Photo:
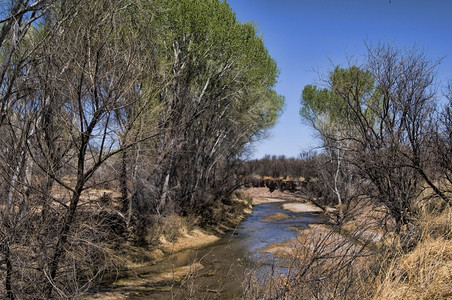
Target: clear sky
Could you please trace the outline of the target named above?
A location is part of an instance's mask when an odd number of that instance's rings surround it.
[[[444,83],[452,79],[452,0],[270,0],[227,0],[241,23],[249,21],[255,23],[270,54],[277,62],[280,72],[276,91],[286,98],[286,107],[276,126],[270,130],[270,138],[256,144],[254,158],[260,158],[267,154],[294,156],[317,145],[315,134],[308,126],[303,124],[298,113],[300,106],[299,102],[302,89],[305,85],[319,82],[319,75],[327,75],[334,65],[347,66],[347,56],[351,56],[359,61],[366,53],[365,42],[375,45],[380,42],[402,49],[410,49],[414,46],[425,53],[428,58],[435,59],[444,58],[438,72],[438,77]]]

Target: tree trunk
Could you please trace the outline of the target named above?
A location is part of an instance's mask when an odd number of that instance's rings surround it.
[[[15,299],[12,287],[12,280],[13,266],[11,261],[11,257],[9,245],[5,244],[7,245],[4,245],[5,249],[4,256],[5,254],[4,262],[5,260],[6,268],[5,284],[5,288],[7,295],[7,299],[9,300],[13,300]]]
[[[121,211],[124,213],[128,212],[130,199],[129,196],[129,189],[127,181],[128,175],[127,168],[127,164],[128,152],[125,148],[122,152],[121,167],[119,177],[120,188],[121,194],[122,206]]]
[[[64,253],[65,245],[68,239],[68,235],[76,213],[78,203],[86,181],[85,174],[85,160],[87,148],[89,141],[90,133],[93,131],[88,129],[87,132],[81,133],[81,145],[78,156],[77,167],[77,178],[75,187],[71,198],[69,207],[64,217],[60,231],[58,232],[57,239],[53,256],[48,265],[49,275],[47,287],[47,298],[51,299],[55,280],[61,258]],[[92,129],[97,122],[97,120],[93,120],[91,124],[90,123]]]

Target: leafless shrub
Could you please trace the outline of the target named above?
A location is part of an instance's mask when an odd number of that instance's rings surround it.
[[[277,276],[271,274],[268,280],[260,281],[252,278],[245,287],[244,298],[249,299],[367,299],[373,290],[369,288],[368,282],[371,277],[375,275],[375,267],[378,263],[378,255],[369,248],[369,237],[364,238],[364,230],[360,228],[346,234],[340,231],[339,227],[328,228],[321,226],[316,226],[311,229],[303,231],[297,239],[288,247],[284,256],[287,271]]]

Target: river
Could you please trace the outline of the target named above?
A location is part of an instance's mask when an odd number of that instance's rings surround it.
[[[105,288],[99,293],[120,293],[120,298],[109,297],[108,299],[184,299],[188,298],[197,299],[241,299],[243,283],[249,278],[249,272],[253,271],[263,273],[273,269],[274,257],[262,250],[272,243],[281,243],[297,236],[297,229],[304,229],[309,224],[325,222],[321,215],[305,213],[297,213],[285,210],[281,206],[283,202],[275,200],[256,205],[250,215],[240,223],[236,230],[226,235],[221,239],[213,244],[199,249],[191,249],[180,252],[168,257],[159,263],[140,270],[140,276],[121,280],[112,287]],[[192,271],[188,277],[179,274],[186,274],[188,269]],[[284,267],[277,270],[284,273]],[[179,277],[184,279],[178,281]]]

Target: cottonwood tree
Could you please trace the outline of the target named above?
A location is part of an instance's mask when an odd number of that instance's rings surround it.
[[[26,142],[29,136],[33,134],[33,121],[37,117],[30,112],[34,104],[28,97],[29,91],[23,87],[23,83],[28,79],[29,73],[27,66],[31,55],[35,49],[27,46],[29,39],[27,35],[33,23],[38,21],[50,7],[51,1],[14,1],[9,5],[5,5],[2,14],[0,37],[1,60],[0,69],[0,94],[1,98],[0,111],[0,129],[4,135],[2,141],[2,165],[4,173],[2,188],[5,200],[1,214],[3,222],[8,222],[13,200],[17,191],[22,189],[22,193],[27,191],[18,186],[26,180],[30,180],[30,176],[22,177],[29,174],[27,163],[28,158],[26,148]],[[18,89],[15,85],[21,85],[23,89]]]
[[[29,72],[27,65],[34,48],[28,47],[30,31],[34,31],[32,24],[39,22],[51,5],[51,1],[13,1],[8,4],[4,3],[1,13],[0,46],[0,129],[1,134],[0,145],[1,149],[0,160],[0,166],[2,173],[0,184],[0,267],[6,266],[1,272],[5,294],[1,294],[6,298],[12,299],[16,297],[14,291],[14,270],[19,267],[14,260],[14,247],[22,242],[22,235],[27,231],[26,225],[30,220],[27,209],[27,201],[30,192],[31,170],[29,163],[29,156],[27,152],[27,140],[34,134],[33,125],[37,117],[33,112],[35,103],[29,96],[30,90],[19,88],[28,80]]]
[[[80,202],[82,193],[88,186],[89,181],[106,160],[128,147],[129,142],[125,139],[118,150],[118,116],[126,114],[132,105],[136,105],[142,95],[147,95],[141,89],[143,81],[148,76],[142,65],[150,62],[140,43],[141,37],[128,30],[136,7],[128,1],[96,1],[76,6],[76,12],[79,17],[71,20],[60,30],[61,34],[56,36],[50,43],[56,54],[52,62],[58,64],[62,71],[58,76],[66,89],[59,90],[58,98],[64,101],[64,106],[69,115],[67,129],[74,144],[74,158],[69,165],[73,172],[71,177],[75,179],[70,185],[60,180],[57,183],[70,192],[70,199],[57,233],[53,253],[48,265],[48,276],[47,295],[51,296],[53,290],[60,291],[61,287],[54,289],[58,282],[58,276],[66,245],[70,240],[71,228],[76,219],[77,208]],[[130,117],[129,122],[135,120]],[[137,140],[131,140],[133,144]]]
[[[319,134],[323,142],[323,146],[326,151],[326,155],[319,156],[317,160],[317,167],[321,182],[325,185],[326,191],[322,194],[326,203],[332,202],[338,205],[338,223],[344,218],[343,204],[348,207],[352,201],[361,195],[355,185],[359,182],[353,182],[353,164],[350,160],[350,154],[353,150],[353,137],[356,133],[353,125],[354,111],[366,101],[373,101],[373,79],[371,74],[355,66],[345,70],[338,67],[330,75],[327,88],[322,89],[311,85],[306,86],[303,90],[300,114]]]
[[[391,47],[382,45],[374,48],[369,47],[367,61],[361,69],[354,66],[347,69],[336,68],[331,74],[328,88],[321,90],[311,86],[304,87],[303,96],[303,106],[309,112],[313,112],[318,121],[321,112],[327,120],[334,118],[348,130],[340,130],[340,137],[334,136],[333,141],[345,141],[349,146],[343,147],[346,160],[352,164],[354,173],[372,184],[366,192],[369,196],[386,206],[391,216],[396,221],[396,230],[400,231],[403,226],[413,222],[413,214],[415,214],[414,200],[418,198],[426,183],[439,197],[444,198],[444,194],[438,189],[429,172],[427,156],[422,154],[427,150],[430,119],[434,110],[436,96],[433,87],[435,70],[438,62],[428,60],[415,49],[410,51],[402,52]],[[325,131],[317,125],[316,129],[325,135]]]
[[[180,209],[185,213],[192,213],[204,206],[204,201],[211,196],[213,202],[231,187],[229,180],[233,175],[228,171],[238,156],[243,152],[245,145],[256,137],[266,128],[274,123],[282,104],[282,99],[272,90],[277,74],[276,64],[268,54],[260,38],[256,36],[255,29],[249,24],[239,24],[227,3],[218,1],[181,1],[169,3],[156,17],[165,29],[158,51],[162,54],[162,80],[167,83],[159,95],[158,102],[161,107],[158,127],[162,129],[162,133],[155,141],[154,148],[156,153],[152,178],[153,187],[150,192],[156,211],[163,214],[166,209]],[[206,193],[206,189],[211,189],[211,193]]]

